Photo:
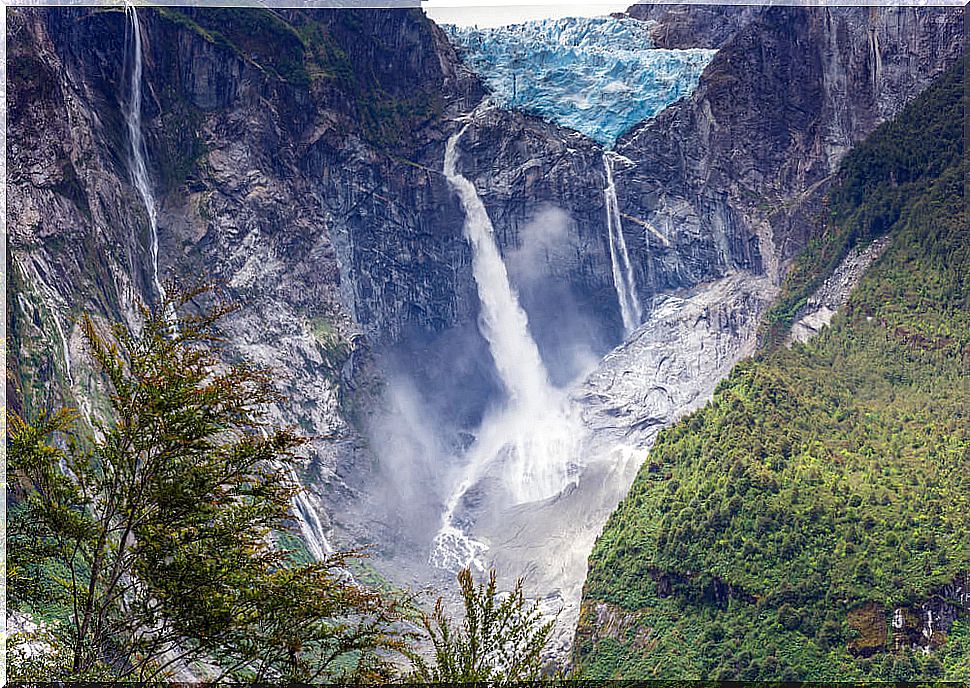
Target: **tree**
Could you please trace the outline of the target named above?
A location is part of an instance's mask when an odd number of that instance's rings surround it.
[[[72,411],[61,410],[27,421],[13,414],[9,419],[8,468],[24,494],[11,514],[12,569],[9,584],[11,600],[27,599],[53,584],[68,611],[58,637],[69,658],[57,679],[101,676],[106,667],[117,677],[146,682],[167,676],[175,666],[204,661],[209,677],[313,681],[351,674],[357,680],[386,677],[391,670],[386,650],[397,650],[403,641],[393,626],[400,617],[399,602],[356,585],[344,568],[351,552],[300,565],[291,552],[273,546],[273,535],[290,527],[290,503],[298,488],[289,477],[291,465],[306,440],[287,428],[272,427],[264,415],[267,404],[281,399],[271,386],[271,374],[244,361],[228,363],[215,325],[232,307],[221,303],[200,309],[212,292],[200,289],[173,295],[155,311],[144,308],[138,333],[116,324],[104,335],[89,316],[81,325],[92,358],[103,378],[111,412],[103,422],[93,421],[94,433],[82,432]]]
[[[512,592],[503,596],[497,591],[496,572],[491,570],[487,583],[475,584],[470,570],[466,568],[457,575],[464,609],[464,618],[460,627],[453,627],[444,612],[443,602],[439,597],[432,614],[422,614],[421,624],[433,650],[433,657],[425,657],[414,651],[407,652],[414,666],[414,680],[429,683],[482,683],[505,685],[538,680],[542,672],[542,653],[546,648],[555,620],[544,621],[536,603],[529,605],[524,597],[522,579],[518,579]]]

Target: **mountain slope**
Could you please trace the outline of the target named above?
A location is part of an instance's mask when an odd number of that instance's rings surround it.
[[[257,9],[139,8],[136,14],[142,42],[141,119],[149,177],[158,207],[159,276],[189,283],[209,278],[243,307],[223,322],[232,353],[272,366],[287,402],[272,409],[275,416],[320,437],[310,448],[304,480],[317,486],[312,504],[329,536],[332,501],[351,498],[343,477],[371,461],[344,405],[352,351],[361,359],[370,347],[406,328],[441,328],[475,309],[471,277],[455,267],[469,261],[459,204],[436,171],[452,117],[471,108],[483,95],[473,76],[461,67],[443,34],[418,10],[329,10],[277,13]],[[132,183],[131,136],[124,118],[131,101],[134,52],[131,16],[111,8],[18,8],[9,12],[9,232],[8,363],[12,403],[29,414],[62,401],[96,415],[103,407],[77,322],[80,313],[137,324],[137,300],[153,303],[149,222],[143,201]],[[332,491],[326,509],[318,492]]]
[[[703,18],[711,12],[724,21],[739,21],[710,63],[693,95],[631,130],[619,139],[616,150],[636,164],[617,168],[616,183],[625,211],[664,233],[670,246],[651,233],[627,238],[638,284],[689,285],[702,273],[748,268],[779,277],[785,264],[806,245],[816,227],[811,217],[845,154],[946,70],[960,54],[965,38],[961,8],[828,6],[804,7],[767,6],[747,14],[721,6],[693,14],[692,29],[705,38]],[[658,12],[656,30],[676,29],[677,13]],[[680,248],[692,241],[690,251]]]
[[[842,254],[852,245],[888,232],[891,245],[863,278],[833,325],[806,345],[780,346],[738,366],[707,406],[662,434],[625,500],[610,519],[591,556],[573,660],[587,677],[699,677],[752,679],[967,678],[970,674],[970,470],[970,224],[964,195],[968,169],[964,154],[964,69],[957,67],[855,150],[845,162],[830,198],[831,221],[820,241]],[[828,265],[810,251],[794,275],[807,279]]]

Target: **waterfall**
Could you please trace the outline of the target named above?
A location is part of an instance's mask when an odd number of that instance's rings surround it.
[[[557,495],[570,481],[570,467],[581,430],[564,394],[552,386],[537,346],[529,331],[528,319],[510,283],[507,270],[495,241],[493,227],[483,203],[472,182],[456,171],[457,145],[470,123],[449,139],[446,146],[443,172],[450,185],[458,195],[465,214],[464,235],[472,248],[472,271],[481,305],[479,328],[486,341],[507,396],[505,408],[486,417],[468,454],[464,475],[447,501],[442,527],[437,536],[431,558],[432,565],[453,569],[472,564],[482,567],[479,557],[487,548],[485,544],[471,539],[455,525],[455,513],[465,493],[478,482],[487,469],[496,469],[512,502],[517,504],[542,500]]]
[[[325,536],[325,530],[315,508],[305,490],[301,489],[292,498],[293,513],[298,523],[302,535],[307,548],[316,560],[323,561],[329,555],[333,553],[333,549]],[[300,480],[291,466],[290,471],[292,480],[299,485]]]
[[[133,183],[142,199],[148,217],[150,230],[150,255],[153,286],[160,301],[164,301],[166,294],[159,278],[158,249],[157,206],[150,182],[145,158],[146,152],[141,123],[141,94],[143,62],[140,27],[135,6],[127,5],[126,11],[131,23],[134,51],[128,101],[125,105],[124,114],[128,129],[130,146],[130,170]]]
[[[68,341],[60,321],[57,304],[63,303],[63,299],[57,291],[49,285],[49,280],[42,278],[37,265],[39,258],[31,256],[29,266],[33,274],[33,283],[38,286],[38,294],[53,323],[61,345],[65,374],[69,387],[73,388],[74,379]],[[25,277],[27,276],[26,267],[22,265],[21,269]],[[49,274],[49,268],[44,262],[45,273]]]
[[[623,233],[615,182],[613,176],[613,162],[609,151],[603,153],[603,159],[607,182],[604,192],[613,280],[619,304],[625,335],[629,336],[642,322],[642,311],[636,292],[636,284]]]
[[[326,537],[325,529],[311,498],[310,493],[302,487],[291,499],[292,512],[298,524],[302,537],[307,549],[316,561],[323,562],[336,552]],[[349,568],[341,566],[335,568],[338,576],[348,583],[356,587],[358,584]],[[298,485],[302,485],[294,469],[290,467],[291,479]]]
[[[300,488],[291,498],[292,514],[297,522],[308,550],[316,560],[322,561],[334,551],[326,537],[325,530],[317,512],[301,482],[293,466],[287,466],[281,462],[275,460],[273,464],[278,471],[287,470],[293,483]],[[264,440],[268,438],[269,434],[266,428],[260,428],[260,432]]]
[[[464,234],[473,249],[473,273],[481,305],[480,330],[487,341],[501,380],[512,402],[533,408],[545,401],[551,386],[536,344],[529,333],[527,315],[521,307],[509,281],[507,270],[494,240],[494,230],[483,203],[471,181],[456,172],[457,142],[470,124],[459,131],[447,141],[445,156],[444,173],[450,185],[459,195],[465,215]]]

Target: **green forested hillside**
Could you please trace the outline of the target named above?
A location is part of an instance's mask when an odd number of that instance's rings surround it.
[[[970,220],[964,200],[968,167],[964,157],[964,68],[956,68],[848,156],[830,198],[828,230],[797,263],[769,320],[768,349],[740,366],[719,387],[711,403],[662,434],[627,497],[609,521],[592,554],[574,661],[583,675],[596,678],[845,679],[970,678],[970,599],[946,585],[960,580],[966,588],[970,568]],[[806,345],[784,346],[779,335],[808,296],[853,245],[890,232],[891,245],[867,273],[832,326]],[[935,624],[925,633],[928,608],[934,612]]]

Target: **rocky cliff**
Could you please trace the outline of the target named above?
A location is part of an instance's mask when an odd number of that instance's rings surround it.
[[[244,306],[225,326],[237,350],[277,369],[289,403],[281,416],[317,434],[354,437],[342,416],[337,397],[343,363],[363,332],[370,340],[392,339],[411,323],[438,329],[472,310],[467,278],[453,266],[467,261],[456,203],[436,172],[447,117],[470,108],[482,95],[434,26],[417,11],[287,13],[151,9],[138,12],[144,52],[143,122],[149,172],[159,206],[159,259],[162,276],[187,283],[213,279]],[[15,10],[10,16],[9,254],[13,289],[8,291],[9,353],[25,406],[30,412],[59,398],[98,406],[74,319],[83,311],[136,323],[138,301],[151,303],[158,297],[151,286],[148,219],[134,186],[123,110],[129,98],[134,36],[126,15],[118,10]],[[315,446],[319,474],[332,475],[339,456],[353,455],[331,442]]]
[[[660,47],[671,48],[684,48],[699,47],[720,48],[738,31],[763,11],[765,5],[755,4],[722,5],[649,3],[632,5],[627,11],[628,15],[645,22],[651,22],[650,32],[652,40]]]
[[[629,211],[667,237],[666,243],[652,232],[631,243],[642,284],[651,284],[647,267],[653,265],[654,280],[669,286],[696,282],[703,273],[741,269],[778,273],[776,261],[786,261],[804,246],[816,223],[807,220],[845,153],[920,91],[960,54],[964,38],[962,11],[942,8],[763,8],[728,38],[706,71],[697,91],[684,103],[673,106],[620,139],[616,150],[634,163],[616,172],[619,194]]]
[[[608,521],[591,556],[573,659],[590,678],[665,677],[759,680],[958,679],[967,671],[967,609],[962,591],[967,566],[964,492],[968,481],[961,459],[970,445],[962,418],[970,401],[966,384],[970,338],[965,313],[970,293],[963,278],[970,255],[967,249],[964,65],[954,65],[896,117],[851,152],[829,192],[825,229],[798,259],[782,291],[782,303],[809,281],[821,285],[798,300],[792,334],[803,343],[772,340],[758,356],[739,364],[702,409],[662,432],[629,492]]]
[[[615,174],[626,238],[642,303],[649,304],[644,324],[623,347],[606,356],[584,382],[574,388],[590,432],[581,451],[591,464],[604,460],[576,490],[547,505],[539,505],[480,527],[496,541],[516,543],[497,556],[505,568],[535,576],[566,607],[562,617],[572,623],[579,613],[577,580],[583,579],[590,538],[623,495],[659,429],[706,402],[717,383],[738,360],[754,351],[758,319],[774,298],[788,261],[822,230],[823,198],[846,151],[917,94],[959,56],[963,41],[962,14],[956,10],[773,8],[751,13],[724,42],[693,93],[618,140]],[[501,523],[530,524],[510,533]],[[488,190],[484,174],[476,179]],[[549,552],[533,559],[532,552]]]

